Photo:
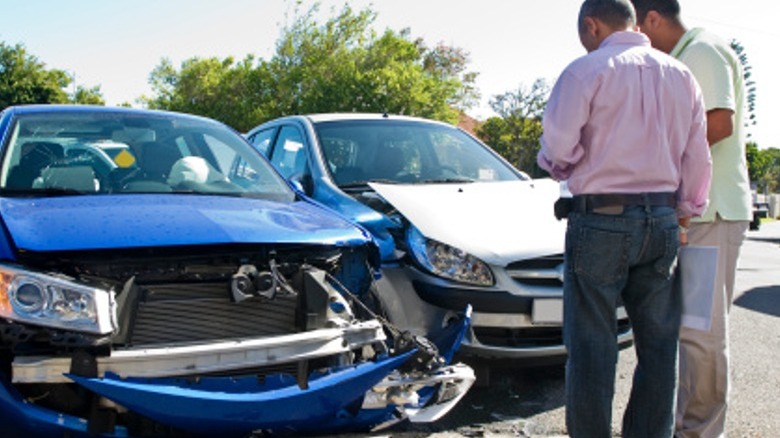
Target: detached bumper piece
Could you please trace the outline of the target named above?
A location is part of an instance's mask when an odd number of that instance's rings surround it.
[[[373,387],[364,399],[362,408],[367,410],[376,409],[383,409],[393,405],[403,406],[403,416],[399,420],[405,417],[414,423],[424,423],[437,421],[452,409],[471,387],[475,380],[474,371],[469,366],[461,364],[440,368],[432,375],[415,378],[402,376],[395,372]],[[389,424],[383,424],[372,429],[377,430],[389,426]]]
[[[353,432],[362,433],[381,430],[405,420],[415,423],[433,422],[443,417],[463,398],[475,381],[475,375],[473,369],[463,364],[448,365],[459,348],[470,326],[472,309],[468,306],[458,319],[437,333],[432,335],[430,341],[426,339],[417,339],[418,347],[410,351],[411,355],[408,360],[365,394],[361,408],[356,416],[348,419],[343,418],[335,427],[317,431],[321,433],[340,433]],[[431,356],[431,347],[436,357]]]
[[[95,425],[83,418],[44,408],[25,398],[16,388],[17,384],[70,384],[120,410],[130,412],[187,435],[214,437],[246,437],[252,434],[281,436],[374,431],[388,427],[401,421],[422,422],[436,421],[452,409],[471,387],[475,379],[473,369],[461,364],[448,365],[469,327],[471,311],[469,307],[461,318],[428,340],[419,338],[401,353],[391,357],[381,355],[368,362],[333,367],[312,372],[303,386],[296,376],[285,373],[268,374],[263,378],[253,375],[239,375],[239,369],[229,376],[177,377],[163,374],[191,369],[202,375],[204,371],[229,370],[241,362],[261,365],[275,355],[278,344],[258,342],[212,344],[218,354],[199,348],[185,347],[118,352],[97,362],[97,378],[73,374],[61,358],[18,360],[13,366],[14,383],[0,372],[0,420],[9,436],[42,437],[68,436],[77,437],[95,437]],[[341,349],[331,345],[334,330],[322,330],[315,332],[295,335],[297,350],[292,356],[303,358],[316,355],[314,351]],[[368,321],[341,333],[336,339],[348,340],[352,347],[384,337],[376,321]],[[128,427],[110,422],[108,428],[98,426],[99,436],[124,437],[134,435]]]
[[[350,408],[360,401],[364,393],[409,358],[411,352],[404,355],[347,367],[325,374],[313,375],[308,384],[308,389],[301,389],[293,377],[278,375],[261,383],[255,378],[203,378],[193,382],[186,379],[125,379],[110,374],[102,378],[85,378],[73,375],[67,375],[76,383],[127,408],[154,420],[197,435],[218,436],[245,436],[254,432],[283,435],[309,433],[328,428],[333,423],[350,414]]]

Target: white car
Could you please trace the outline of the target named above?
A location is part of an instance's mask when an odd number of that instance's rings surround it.
[[[278,118],[253,129],[246,135],[284,177],[295,182],[305,194],[367,228],[381,246],[383,278],[377,283],[386,314],[397,325],[421,333],[432,333],[468,305],[473,306],[472,325],[459,353],[487,358],[533,359],[539,362],[559,362],[566,357],[562,334],[563,255],[566,223],[555,219],[552,206],[562,193],[560,184],[549,179],[531,179],[468,133],[456,127],[426,119],[380,114],[322,114]],[[624,346],[631,341],[631,330],[626,314],[618,310],[620,341]]]

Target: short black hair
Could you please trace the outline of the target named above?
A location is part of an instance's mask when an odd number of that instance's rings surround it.
[[[590,17],[595,18],[600,20],[612,28],[620,28],[635,25],[637,22],[634,8],[629,0],[585,0],[581,6],[578,23],[580,32],[585,32],[584,17]]]
[[[678,0],[631,0],[635,8],[638,21],[640,23],[644,22],[645,19],[648,12],[655,11],[665,18],[679,20],[680,14],[680,5]]]

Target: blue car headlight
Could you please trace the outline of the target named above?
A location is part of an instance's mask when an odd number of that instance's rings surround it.
[[[408,245],[415,260],[423,267],[434,275],[460,282],[481,286],[491,286],[495,283],[493,275],[487,264],[466,252],[435,240],[426,238],[414,226],[410,226],[407,235]]]
[[[55,328],[98,334],[111,334],[116,327],[115,303],[113,292],[76,283],[68,279],[55,276],[2,265],[0,265],[0,317],[10,320]]]

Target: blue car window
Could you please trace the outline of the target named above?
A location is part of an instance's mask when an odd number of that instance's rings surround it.
[[[270,128],[258,132],[251,135],[249,139],[256,148],[262,154],[267,157],[270,149],[271,142],[276,131],[276,128]]]
[[[271,158],[271,162],[285,178],[289,178],[295,175],[301,175],[305,173],[306,167],[306,152],[304,146],[302,134],[297,128],[290,126],[285,126],[281,130],[277,139]]]

